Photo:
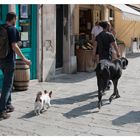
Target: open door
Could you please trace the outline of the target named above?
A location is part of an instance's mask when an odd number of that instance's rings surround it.
[[[56,68],[62,68],[63,66],[63,5],[57,5],[56,8]]]

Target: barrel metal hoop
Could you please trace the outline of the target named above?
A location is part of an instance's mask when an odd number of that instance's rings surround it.
[[[23,81],[19,81],[15,80],[17,81],[14,80],[14,82],[22,82],[20,83],[25,82],[29,82],[31,80]]]

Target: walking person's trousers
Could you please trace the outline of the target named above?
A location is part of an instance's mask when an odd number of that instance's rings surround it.
[[[13,85],[14,71],[14,65],[9,63],[4,63],[0,61],[0,68],[2,71],[4,76],[2,88],[0,100],[0,113],[6,111],[6,107],[11,104],[11,93]]]

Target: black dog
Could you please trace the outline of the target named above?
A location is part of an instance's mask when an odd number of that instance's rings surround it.
[[[128,60],[126,58],[122,57],[122,58],[117,59],[112,62],[111,62],[107,60],[101,60],[98,64],[95,71],[96,71],[97,80],[98,90],[98,100],[99,98],[98,104],[98,108],[101,108],[102,104],[102,95],[104,92],[107,86],[108,81],[111,80],[112,80],[114,87],[114,93],[110,96],[109,101],[111,102],[114,97],[117,98],[121,97],[120,96],[117,88],[119,78],[121,77],[122,73],[122,69],[126,69],[126,67],[128,64]]]

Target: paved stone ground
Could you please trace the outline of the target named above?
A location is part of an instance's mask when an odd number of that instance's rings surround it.
[[[95,73],[81,73],[70,75],[66,75],[59,77],[52,81],[47,83],[43,83],[31,82],[31,85],[28,91],[22,92],[13,92],[13,103],[16,109],[11,118],[7,120],[0,121],[0,135],[140,135],[140,54],[137,54],[129,56],[129,65],[127,70],[123,71],[123,75],[119,83],[119,89],[121,97],[109,104],[108,98],[113,93],[112,89],[106,93],[103,97],[103,102],[104,106],[99,111],[96,107],[98,99],[97,98],[97,90]],[[53,91],[52,107],[50,109],[39,116],[35,116],[33,111],[34,101],[37,92],[42,88]]]

